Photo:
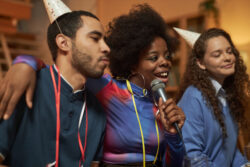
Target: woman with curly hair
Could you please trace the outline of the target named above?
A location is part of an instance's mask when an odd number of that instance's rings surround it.
[[[160,15],[147,5],[139,5],[130,11],[129,15],[123,15],[113,20],[109,25],[107,37],[107,43],[110,47],[111,51],[109,56],[110,60],[110,68],[113,78],[109,76],[105,80],[109,83],[101,85],[100,82],[96,82],[95,88],[100,88],[100,90],[95,89],[98,98],[102,103],[107,113],[107,119],[106,134],[104,142],[104,158],[105,166],[113,166],[110,164],[120,164],[135,163],[140,167],[143,161],[149,161],[149,164],[156,164],[155,161],[163,160],[163,166],[181,166],[183,151],[183,147],[174,127],[171,124],[176,121],[179,121],[179,127],[183,125],[185,117],[181,109],[177,107],[174,101],[170,99],[162,106],[169,114],[167,119],[160,119],[163,126],[158,128],[158,124],[155,119],[157,107],[154,103],[150,89],[150,84],[156,77],[166,83],[168,80],[168,76],[171,66],[171,54],[174,50],[176,45],[175,40],[165,33],[167,29],[166,24]],[[166,124],[166,120],[170,120],[170,124]]]
[[[120,16],[116,18],[110,23],[107,38],[107,44],[111,47],[110,60],[110,69],[112,77],[107,74],[99,79],[88,79],[86,86],[95,94],[102,104],[105,110],[107,118],[106,131],[104,142],[104,149],[102,166],[110,167],[127,166],[167,166],[176,167],[181,166],[184,153],[184,147],[172,123],[177,122],[180,129],[183,125],[185,120],[185,116],[183,112],[175,103],[173,99],[170,99],[165,102],[160,101],[156,105],[153,99],[150,85],[151,81],[157,78],[165,83],[168,81],[168,77],[171,67],[171,53],[175,50],[176,40],[172,39],[166,32],[167,28],[164,19],[148,5],[139,5],[132,9],[129,14]],[[19,56],[19,62],[25,62],[31,64],[27,61],[22,61]],[[160,112],[157,114],[158,108]]]
[[[249,78],[246,72],[246,68],[228,33],[221,29],[213,28],[202,33],[195,43],[187,64],[186,69],[177,99],[186,116],[186,121],[183,130],[184,141],[187,151],[188,156],[194,156],[199,155],[208,159],[210,166],[229,167],[239,167],[244,164],[246,160],[239,151],[236,146],[237,140],[237,124],[243,123],[244,112],[250,89],[250,85]]]

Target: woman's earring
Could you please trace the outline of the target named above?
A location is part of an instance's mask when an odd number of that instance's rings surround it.
[[[139,73],[141,72],[137,72],[135,73],[131,73],[128,77],[128,81],[130,77],[131,78],[133,76],[139,75],[140,77],[141,79],[142,77],[143,83],[143,88],[142,86],[143,90],[143,95],[146,96],[147,94],[147,89],[145,87],[145,83],[146,85],[145,79],[143,75],[144,74]]]

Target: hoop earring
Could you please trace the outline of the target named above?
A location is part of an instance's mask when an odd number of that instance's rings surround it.
[[[147,94],[147,89],[145,87],[146,82],[145,84],[145,80],[144,76],[139,72],[137,72],[135,73],[132,74],[132,72],[128,77],[128,81],[132,76],[136,76],[137,74],[142,78],[143,82],[143,88],[142,86],[143,90],[143,95],[146,96]]]
[[[128,77],[128,81],[131,77],[138,75],[140,76],[143,81],[143,87],[142,87],[144,90],[145,86],[145,79],[143,75],[139,72],[135,72],[137,73],[130,74]]]

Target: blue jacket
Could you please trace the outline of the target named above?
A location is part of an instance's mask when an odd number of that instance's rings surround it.
[[[30,111],[26,105],[24,97],[18,105],[14,113],[9,120],[0,122],[0,152],[5,158],[5,163],[13,167],[15,166],[22,167],[43,167],[55,161],[56,139],[56,118],[55,95],[49,68],[44,68],[39,72],[37,84],[33,102],[33,107]],[[87,143],[84,166],[89,166],[93,160],[100,160],[102,153],[102,141],[104,133],[106,120],[104,111],[96,98],[88,90],[80,91],[74,93],[72,88],[62,77],[61,82],[60,118],[61,124],[60,132],[59,165],[67,167],[78,167],[81,156],[77,135],[78,133],[78,124],[80,115],[84,100],[84,94],[86,94],[86,103],[88,115],[88,126]],[[83,147],[85,142],[86,114],[84,114],[79,130]],[[56,81],[58,72],[54,71]]]
[[[186,90],[178,104],[183,110],[186,116],[186,120],[184,126],[182,130],[185,144],[187,151],[188,156],[192,156],[199,155],[207,158],[209,162],[209,166],[214,167],[239,167],[245,163],[246,163],[246,159],[242,155],[237,148],[237,135],[238,131],[237,126],[230,114],[229,106],[225,102],[225,105],[221,105],[223,114],[228,137],[223,142],[222,132],[218,122],[214,117],[211,110],[211,107],[208,106],[202,94],[198,89],[193,86],[189,86]]]

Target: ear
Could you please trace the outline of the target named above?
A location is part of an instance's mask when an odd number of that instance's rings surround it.
[[[133,66],[130,71],[132,75],[136,73],[137,73],[136,70],[135,66]]]
[[[71,42],[70,38],[62,34],[59,34],[57,35],[55,41],[56,39],[56,43],[59,49],[63,51],[70,51],[71,47]]]
[[[198,59],[197,58],[196,62],[200,69],[205,70],[206,70],[206,68],[203,62]]]

